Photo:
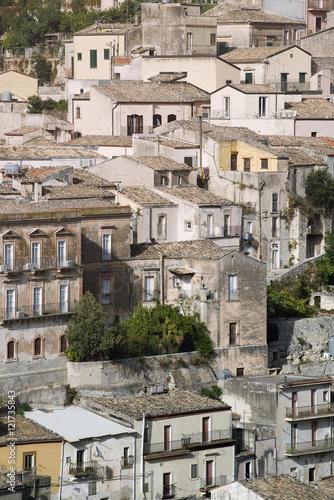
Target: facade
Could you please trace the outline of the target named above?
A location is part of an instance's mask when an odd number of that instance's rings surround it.
[[[147,81],[151,77],[160,73],[175,72],[185,72],[187,74],[184,80],[189,83],[207,92],[212,92],[228,83],[240,83],[240,70],[234,65],[225,61],[214,55],[207,56],[194,54],[192,57],[186,56],[173,56],[169,55],[159,56],[144,56],[142,59],[142,75],[143,81]]]
[[[137,435],[135,452],[133,458],[136,465],[136,478],[134,482],[136,499],[142,494],[148,499],[163,498],[198,497],[209,492],[212,488],[232,481],[234,477],[234,441],[231,437],[231,408],[222,402],[214,401],[194,393],[177,389],[162,392],[156,387],[152,393],[142,396],[124,399],[112,398],[85,398],[82,404],[89,409],[115,421],[131,426]]]
[[[141,135],[133,135],[133,150],[134,156],[162,156],[170,159],[180,164],[186,164],[191,167],[196,168],[199,166],[200,158],[200,150],[199,143],[195,144],[184,140],[176,140],[167,138],[156,134],[147,136]]]
[[[36,203],[22,202],[3,202],[1,210],[2,229],[1,234],[2,243],[0,256],[1,304],[1,324],[3,342],[0,356],[5,363],[14,363],[18,361],[29,362],[40,359],[53,359],[65,355],[66,343],[64,333],[69,319],[82,295],[86,290],[90,290],[114,320],[128,314],[128,302],[127,267],[123,261],[129,257],[129,210],[125,207],[115,207],[107,200],[90,199],[82,200],[55,200]]]
[[[89,495],[99,499],[109,497],[125,500],[133,499],[133,486],[134,464],[133,460],[135,443],[135,438],[133,429],[97,415],[82,408],[71,406],[70,407],[50,409],[46,412],[42,410],[35,410],[26,413],[28,419],[37,424],[42,425],[54,432],[60,433],[64,440],[63,451],[63,461],[59,460],[58,467],[59,482],[61,487],[61,497],[70,499],[75,498],[85,500]]]
[[[141,302],[147,307],[152,307],[157,299],[164,303],[188,307],[192,311],[197,311],[209,330],[214,346],[221,349],[220,353],[222,369],[228,369],[235,375],[255,373],[264,369],[267,365],[266,324],[266,265],[237,251],[223,250],[210,240],[193,240],[184,242],[149,245],[133,245],[131,289],[133,307]]]
[[[122,186],[163,186],[186,185],[196,185],[197,181],[197,171],[191,166],[185,163],[179,163],[163,156],[121,156],[105,162],[100,166],[92,167],[89,171],[103,178],[116,183],[121,183]]]
[[[295,132],[296,136],[305,137],[325,137],[334,138],[334,105],[325,99],[321,98],[310,98],[298,103],[291,104],[290,108],[291,112],[296,112],[295,127]]]
[[[251,47],[281,47],[286,45],[295,44],[305,33],[306,26],[304,22],[273,14],[252,6],[248,6],[237,9],[227,9],[218,16],[217,21],[217,37],[219,54],[223,54],[235,48],[240,49]],[[284,14],[291,13],[287,10]]]
[[[79,135],[91,134],[98,135],[126,135],[151,133],[156,126],[173,121],[181,117],[187,119],[196,115],[196,110],[204,104],[208,105],[210,101],[209,94],[187,83],[159,83],[118,81],[112,82],[107,86],[92,86],[89,94],[83,94],[79,97],[75,97],[72,102],[74,111],[73,116],[75,133]]]
[[[271,47],[246,48],[234,50],[223,56],[225,60],[241,68],[240,82],[248,84],[265,84],[284,92],[296,92],[309,90],[309,80],[311,76],[311,54],[304,49],[295,45],[283,48]]]
[[[2,96],[2,100],[4,100],[3,92],[10,92],[14,98],[20,101],[26,101],[30,96],[38,94],[38,82],[37,78],[32,77],[14,70],[8,70],[0,73],[0,93]]]
[[[224,401],[231,405],[236,415],[234,421],[235,432],[240,438],[241,444],[255,452],[256,456],[255,472],[256,477],[269,477],[273,475],[288,474],[305,483],[312,483],[317,482],[319,477],[329,475],[331,471],[331,464],[333,452],[332,424],[333,406],[330,401],[331,379],[325,378],[311,378],[289,375],[285,376],[279,375],[275,377],[264,376],[241,379],[231,379],[221,382],[224,394]]]

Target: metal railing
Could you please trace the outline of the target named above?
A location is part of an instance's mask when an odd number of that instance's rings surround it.
[[[127,457],[121,457],[121,468],[123,469],[132,468],[134,463],[134,459],[132,455],[131,455]]]
[[[167,485],[163,485],[162,494],[162,498],[173,498],[175,495],[175,486],[174,484],[171,484]]]
[[[333,10],[334,8],[334,1],[332,0],[308,0],[308,10],[312,9],[316,9]]]
[[[76,266],[76,256],[69,256],[68,259],[58,259],[55,257],[44,257],[31,261],[28,259],[5,259],[4,264],[0,265],[0,273],[14,272],[21,271],[42,270],[56,268],[68,268]]]
[[[285,92],[292,91],[309,91],[310,89],[310,82],[300,82],[296,80],[296,81],[281,82],[277,81],[270,81],[268,82],[269,86],[275,89],[276,90]]]
[[[334,438],[327,438],[327,439],[311,441],[307,442],[306,441],[293,444],[286,443],[286,455],[300,455],[305,454],[325,452],[330,450],[334,448]]]
[[[171,441],[155,443],[144,443],[144,454],[159,453],[169,453],[178,450],[186,450],[192,446],[205,445],[212,442],[224,440],[231,439],[231,429],[223,429],[221,430],[216,430],[208,432],[203,432],[185,435],[183,435],[181,439]]]
[[[212,488],[218,486],[222,486],[227,484],[234,481],[233,480],[233,479],[225,475],[220,475],[215,477],[209,478],[200,478],[200,487],[201,489],[206,488]]]
[[[213,228],[201,227],[200,230],[200,237],[204,238],[225,237],[236,237],[241,235],[241,226],[230,226],[226,227],[222,226],[214,226]]]
[[[103,467],[99,465],[96,461],[91,461],[87,462],[70,464],[69,470],[69,474],[75,476],[96,475],[101,475],[101,472],[103,472]]]
[[[0,311],[0,317],[1,321],[6,320],[22,319],[30,317],[46,316],[51,315],[73,313],[78,302],[76,301],[63,301],[65,302],[26,305],[19,305],[11,307],[1,308]]]
[[[322,415],[326,416],[334,413],[334,404],[328,403],[307,406],[295,407],[297,408],[286,407],[286,418],[297,418],[306,417],[314,415],[320,416]]]

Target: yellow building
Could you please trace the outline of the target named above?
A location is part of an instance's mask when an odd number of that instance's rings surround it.
[[[220,142],[219,147],[219,169],[228,171],[253,172],[278,172],[278,157],[264,147],[263,149],[259,149],[249,144],[237,140],[233,141]]]
[[[25,100],[30,96],[38,94],[38,82],[37,78],[32,77],[14,70],[10,70],[0,73],[0,95],[4,92],[10,92],[14,98],[20,101]]]
[[[8,479],[8,486],[11,486],[11,477],[15,474],[22,473],[22,480],[29,479],[42,475],[51,477],[51,493],[58,493],[59,489],[57,485],[61,469],[62,437],[20,415],[11,415],[9,406],[9,416],[4,416],[0,417],[0,466],[9,474]]]

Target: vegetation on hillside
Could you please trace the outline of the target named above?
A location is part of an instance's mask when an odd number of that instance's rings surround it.
[[[62,100],[56,101],[50,98],[43,100],[37,95],[32,96],[28,97],[28,114],[40,114],[44,110],[66,110],[67,112],[68,106],[68,100]]]

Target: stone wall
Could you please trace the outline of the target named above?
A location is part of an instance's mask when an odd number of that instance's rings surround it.
[[[330,26],[329,29],[327,29],[304,38],[300,41],[300,45],[302,49],[306,50],[307,52],[311,53],[312,57],[324,57],[329,55],[328,51],[328,47],[333,45],[334,37],[334,28]],[[331,19],[329,23],[332,23]]]
[[[269,362],[269,367],[278,367],[287,364],[301,363],[312,361],[319,361],[323,360],[323,354],[328,351],[328,338],[333,335],[334,329],[334,316],[321,316],[314,318],[306,318],[298,319],[294,318],[269,320],[268,324],[269,338],[268,350]]]

